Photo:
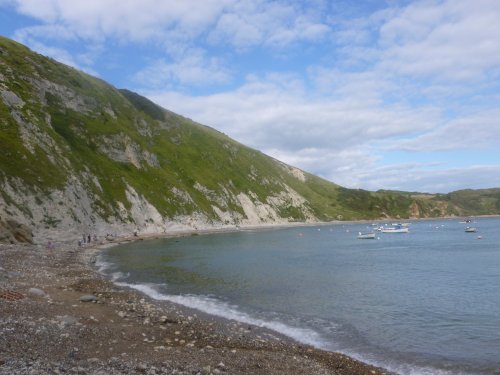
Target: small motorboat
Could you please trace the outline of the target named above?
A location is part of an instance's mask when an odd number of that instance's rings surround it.
[[[384,228],[380,231],[383,233],[407,233],[409,232],[409,228],[407,227],[386,227],[388,228]]]
[[[465,232],[470,233],[474,233],[478,230],[474,227],[466,227],[465,230]]]
[[[375,239],[375,234],[374,232],[364,233],[359,232],[358,237],[356,238],[361,239]]]
[[[391,225],[394,227],[409,227],[411,223],[404,222],[406,223],[392,223]]]

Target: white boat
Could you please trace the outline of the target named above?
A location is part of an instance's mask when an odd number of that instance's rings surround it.
[[[384,228],[380,231],[383,233],[407,233],[409,232],[409,228],[407,227],[386,227],[388,228]]]
[[[478,230],[474,227],[466,227],[465,230],[465,232],[472,233],[476,232]]]
[[[392,223],[391,225],[394,227],[409,227],[411,223]]]
[[[366,233],[362,233],[360,231],[357,238],[360,239],[375,239],[375,234],[374,232]]]

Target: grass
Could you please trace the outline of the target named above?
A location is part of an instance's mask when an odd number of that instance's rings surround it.
[[[389,191],[370,192],[363,190],[347,189],[307,173],[305,182],[294,177],[284,169],[282,164],[260,152],[240,144],[220,132],[163,109],[147,99],[127,90],[118,90],[101,80],[32,52],[23,46],[5,38],[0,38],[0,72],[5,79],[6,88],[15,93],[26,103],[22,108],[9,108],[0,99],[0,181],[15,178],[21,181],[27,190],[48,196],[50,192],[65,187],[74,176],[82,183],[93,200],[93,209],[104,218],[118,217],[120,201],[126,208],[132,207],[126,196],[127,186],[131,187],[155,207],[165,217],[202,213],[210,220],[218,220],[212,205],[244,215],[244,211],[235,197],[241,193],[253,196],[262,203],[267,203],[269,198],[279,196],[288,186],[306,199],[304,207],[293,206],[289,201],[276,208],[280,215],[294,221],[305,221],[305,209],[310,210],[321,220],[346,219],[375,219],[388,215],[392,217],[408,218],[410,214],[409,206],[416,204],[422,216],[434,216],[443,214],[443,206],[447,214],[479,214],[500,213],[500,190],[474,191],[463,191],[442,195],[430,196],[407,192]],[[20,126],[13,116],[13,110],[24,118],[26,125],[40,141],[29,150],[22,139]],[[111,159],[108,154],[110,148],[125,155],[127,147],[138,150],[139,169],[130,163]],[[32,83],[43,79],[55,83],[60,91],[50,89],[45,92],[41,101],[38,86]],[[77,112],[64,103],[69,99],[67,93],[79,97],[87,108]],[[149,166],[145,159],[146,152],[156,155],[160,167]],[[189,203],[171,192],[174,188],[189,194],[194,203]],[[197,189],[198,184],[213,192],[208,196]],[[48,219],[47,225],[57,225],[57,218]],[[2,191],[2,199],[8,203],[13,201]],[[95,176],[101,188],[97,186],[89,176]]]

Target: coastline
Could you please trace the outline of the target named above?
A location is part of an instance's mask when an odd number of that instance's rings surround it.
[[[95,257],[102,248],[125,242],[157,238],[221,232],[219,229],[117,238],[112,242],[81,248],[69,243],[62,243],[55,250],[38,245],[0,245],[0,351],[0,374],[34,373],[47,374],[65,372],[115,374],[151,373],[249,374],[385,374],[386,370],[362,363],[342,354],[324,351],[297,342],[272,330],[214,316],[167,301],[157,301],[133,289],[115,285],[98,272],[95,266]],[[81,302],[82,296],[94,296],[92,302]]]

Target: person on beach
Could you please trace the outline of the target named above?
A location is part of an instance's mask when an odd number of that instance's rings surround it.
[[[82,240],[78,240],[78,247],[82,247],[83,243],[82,244]]]
[[[91,241],[91,236],[89,233],[87,238],[88,240],[89,245]]]

